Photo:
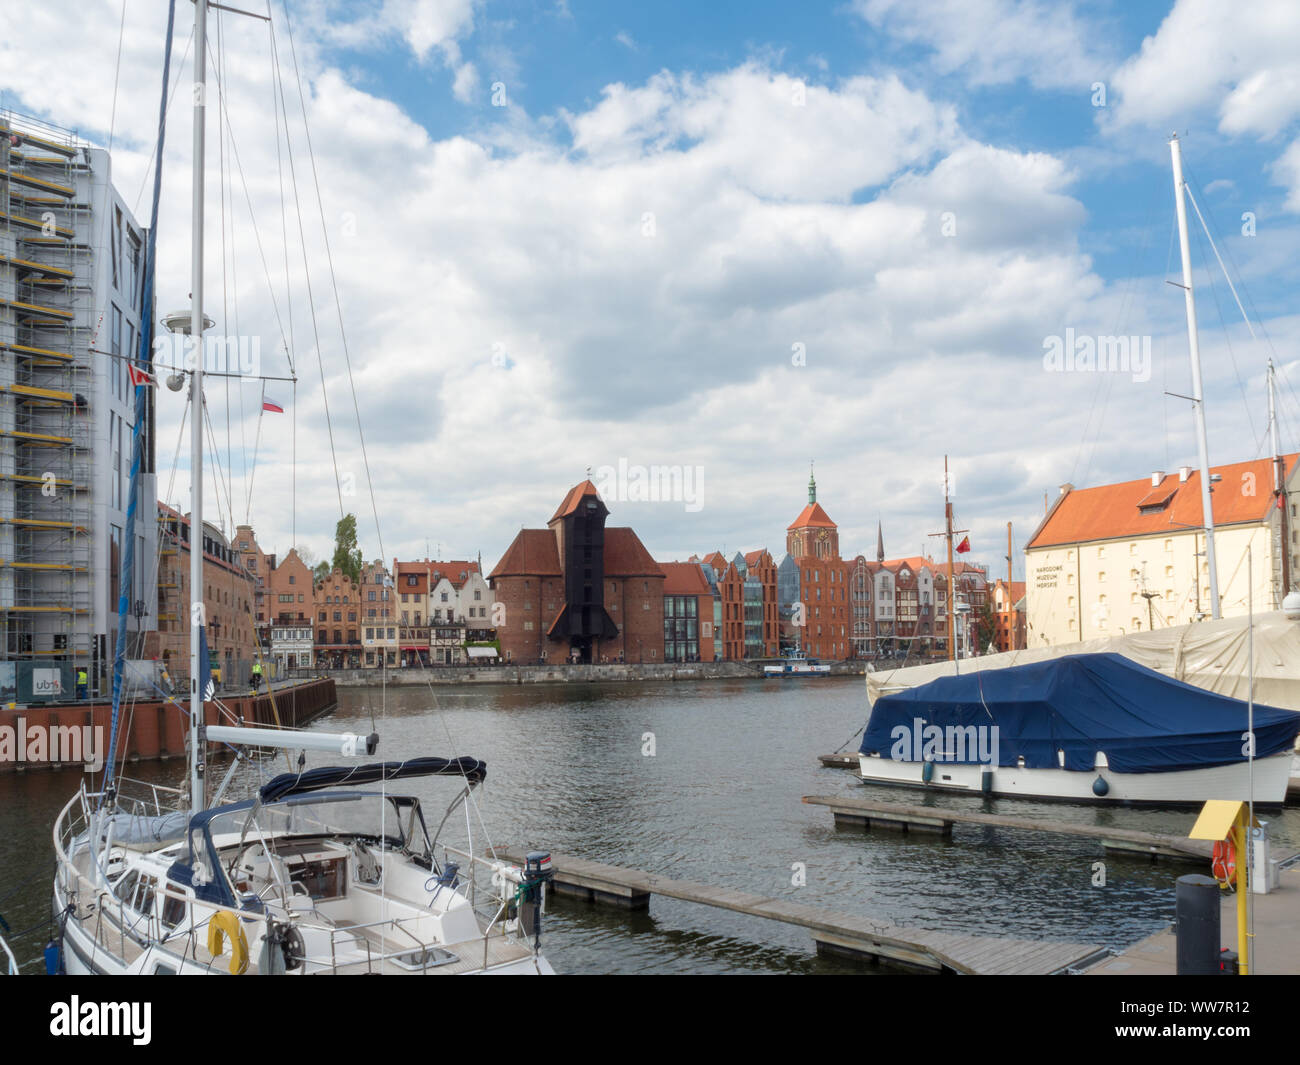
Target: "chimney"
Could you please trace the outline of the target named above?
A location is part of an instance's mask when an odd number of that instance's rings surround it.
[[[1182,466],[1179,470],[1179,479],[1180,483],[1185,483],[1189,480],[1192,470],[1190,466]]]
[[[1165,476],[1164,471],[1154,471],[1151,476],[1151,483],[1152,487],[1159,487]]]

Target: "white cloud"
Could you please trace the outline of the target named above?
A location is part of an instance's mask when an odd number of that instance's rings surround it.
[[[960,73],[976,85],[1007,84],[1023,78],[1036,87],[1084,92],[1110,68],[1109,50],[1092,24],[1079,16],[1073,2],[1047,4],[1038,0],[933,0],[919,5],[911,0],[854,0],[853,10],[875,28],[909,44],[930,49],[934,66],[941,73]]]
[[[1252,0],[1237,5],[1209,0],[1178,0],[1155,34],[1143,40],[1140,51],[1120,67],[1112,79],[1118,98],[1107,120],[1115,127],[1203,128],[1213,122],[1226,137],[1254,137],[1265,142],[1293,136],[1300,110],[1300,6],[1289,0]],[[1288,187],[1287,207],[1295,211],[1300,203],[1300,184],[1290,148],[1276,162],[1271,172]]]
[[[610,501],[615,523],[632,523],[660,558],[728,544],[782,548],[785,526],[801,506],[807,459],[816,457],[820,496],[842,526],[845,549],[871,551],[878,513],[899,552],[914,552],[941,513],[939,475],[945,450],[982,494],[959,500],[978,530],[1037,518],[1041,493],[1076,462],[1097,380],[1044,374],[1042,339],[1067,329],[1178,337],[1182,297],[1156,280],[1149,305],[1103,285],[1075,240],[1084,215],[1059,158],[971,141],[948,108],[890,76],[802,86],[755,61],[705,78],[666,71],[638,85],[610,85],[594,105],[549,124],[518,111],[507,136],[468,133],[435,141],[396,104],[365,91],[328,63],[320,38],[299,38],[322,193],[387,556],[422,554],[426,537],[456,558],[482,551],[489,566],[521,525],[543,522],[586,467],[618,462],[704,466],[705,510]],[[325,557],[338,507],[316,362],[319,342],[342,472],[356,474],[359,494],[344,503],[357,513],[365,555],[378,555],[303,137],[295,119],[294,140],[317,322],[310,324],[295,214],[281,217],[265,32],[233,21],[226,26],[233,128],[282,315],[286,284],[294,291],[298,537]],[[23,14],[23,33],[0,34],[0,84],[29,108],[84,131],[106,126],[117,6],[103,2],[74,27],[40,7]],[[156,115],[160,24],[141,4],[128,6],[114,175],[131,200],[143,177]],[[286,370],[253,230],[238,182],[226,208],[240,270],[222,280],[221,240],[208,239],[211,310],[232,331],[236,287],[240,329],[261,335],[268,372]],[[188,288],[188,114],[183,91],[172,114],[160,235],[160,306],[184,305]],[[251,519],[267,549],[288,549],[292,414],[264,421]],[[1165,439],[1154,429],[1102,439],[1091,474],[1130,476]],[[1110,426],[1150,425],[1162,391],[1182,384],[1112,381]],[[179,423],[180,397],[159,393],[159,482],[166,483]],[[256,388],[232,393],[234,447],[256,435]],[[63,78],[31,58],[57,51],[68,57]],[[220,167],[215,149],[208,157],[214,207]],[[1220,439],[1242,439],[1234,422],[1215,422]],[[1269,326],[1281,349],[1297,330]],[[288,280],[278,235],[290,233]],[[1172,444],[1190,447],[1190,418]],[[801,344],[807,365],[792,365],[793,346]],[[235,454],[235,495],[246,493]]]

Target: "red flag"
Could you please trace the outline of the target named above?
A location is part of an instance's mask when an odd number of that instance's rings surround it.
[[[971,549],[968,537],[963,537],[962,541],[957,545],[956,549],[957,553],[968,553]]]
[[[145,370],[137,368],[133,363],[128,362],[127,366],[130,384],[133,387],[137,387],[149,385],[157,385],[153,376]]]
[[[264,400],[263,405],[263,410],[265,411],[277,413],[283,413],[284,411],[283,407],[271,401]]]

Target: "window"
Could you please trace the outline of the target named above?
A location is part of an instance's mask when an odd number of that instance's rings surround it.
[[[407,578],[407,587],[415,587],[417,583],[417,577],[414,575],[409,575]]]
[[[289,575],[288,582],[291,586],[292,585],[296,584],[296,575]]]

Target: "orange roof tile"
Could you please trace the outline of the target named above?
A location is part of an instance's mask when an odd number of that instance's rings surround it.
[[[582,499],[589,495],[599,498],[597,490],[590,480],[585,480],[570,489],[562,501],[548,524],[555,522],[559,518],[569,515],[576,510]]]
[[[1100,540],[1152,535],[1203,526],[1199,470],[1193,470],[1186,482],[1179,482],[1177,473],[1167,474],[1161,484],[1153,487],[1150,477],[1114,484],[1067,491],[1026,546],[1025,550]],[[1272,494],[1272,459],[1266,458],[1212,467],[1210,472],[1222,478],[1214,487],[1212,500],[1215,525],[1219,526],[1262,521],[1274,504]],[[1295,468],[1297,454],[1283,457],[1288,479]],[[1169,486],[1173,488],[1169,501],[1161,507],[1158,503]]]
[[[491,579],[508,576],[562,576],[555,533],[548,529],[525,529],[520,531],[490,575]]]
[[[604,574],[610,577],[645,576],[664,577],[663,572],[631,528],[623,527],[605,529],[604,550]]]
[[[664,595],[694,595],[711,596],[712,590],[699,564],[687,562],[660,562],[659,567],[665,574]]]
[[[809,527],[838,528],[819,503],[808,503],[793,523],[787,527],[787,531]]]

